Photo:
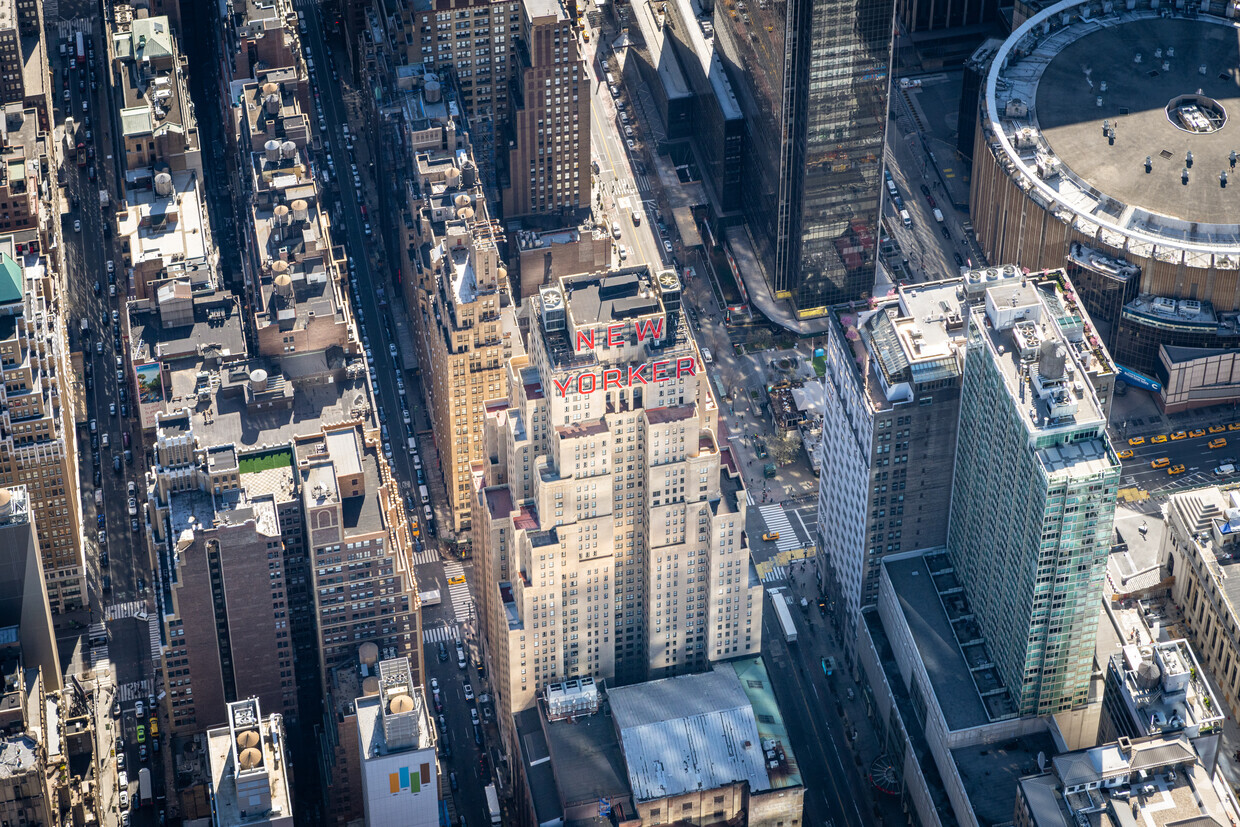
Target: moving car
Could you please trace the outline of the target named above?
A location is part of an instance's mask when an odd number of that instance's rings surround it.
[[[1164,468],[1170,466],[1170,459],[1166,457],[1162,457],[1154,460],[1151,463],[1151,469],[1157,469]]]
[[[1210,441],[1207,446],[1211,449],[1216,449],[1224,447],[1228,444],[1225,438],[1220,437]]]
[[[1185,472],[1186,468],[1183,464],[1180,464],[1168,469],[1168,475],[1176,475],[1181,474]]]
[[[764,533],[762,537],[764,541],[770,542],[779,540],[780,536],[780,532],[773,532],[769,533]]]

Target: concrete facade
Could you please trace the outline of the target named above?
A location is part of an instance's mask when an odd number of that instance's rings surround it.
[[[1194,644],[1202,663],[1214,677],[1222,694],[1220,699],[1234,715],[1240,714],[1240,636],[1237,632],[1237,604],[1240,594],[1231,586],[1230,577],[1238,562],[1234,558],[1240,536],[1240,525],[1233,518],[1233,511],[1238,505],[1237,493],[1213,487],[1206,487],[1171,495],[1164,517],[1166,527],[1159,555],[1164,574],[1173,575],[1172,600],[1182,611],[1188,640]]]

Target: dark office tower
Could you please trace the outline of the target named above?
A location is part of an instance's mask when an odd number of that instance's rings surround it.
[[[893,0],[789,0],[783,20],[784,3],[761,0],[737,15],[725,5],[715,7],[718,38],[750,124],[745,210],[775,297],[790,299],[799,318],[821,315],[828,305],[867,296],[874,280],[893,27]]]
[[[62,687],[61,669],[44,577],[32,503],[26,487],[0,487],[0,629],[15,628],[24,664],[42,669],[44,687],[50,692]]]

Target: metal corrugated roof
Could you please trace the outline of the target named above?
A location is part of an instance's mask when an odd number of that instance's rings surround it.
[[[609,698],[628,768],[629,781],[636,801],[647,801],[697,790],[715,789],[740,781],[748,781],[751,791],[770,789],[754,713],[734,671],[729,669],[703,674],[681,676],[609,691]]]

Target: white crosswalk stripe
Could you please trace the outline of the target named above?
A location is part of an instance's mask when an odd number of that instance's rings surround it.
[[[762,578],[762,582],[767,583],[779,582],[787,579],[788,570],[786,566],[775,566],[769,573]]]
[[[130,601],[123,603],[113,604],[107,607],[105,611],[105,618],[110,621],[133,617],[144,610],[145,604],[141,601]]]
[[[456,584],[450,584],[454,578],[464,578],[464,570],[461,564],[455,561],[444,561],[444,571],[449,581],[449,594],[453,607],[455,616],[458,621],[464,621],[471,616],[473,603],[467,583],[463,581]]]
[[[635,175],[638,190],[643,193],[647,193],[650,192],[650,185],[647,176],[639,173]]]
[[[423,637],[425,643],[430,644],[442,642],[452,642],[460,639],[460,630],[458,624],[452,624],[424,629]]]
[[[440,561],[440,556],[437,549],[429,549],[424,551],[412,553],[411,557],[413,566],[419,566]]]
[[[788,551],[799,547],[801,543],[793,529],[785,511],[782,505],[778,504],[762,506],[759,510],[769,533],[779,533],[780,537],[776,542],[776,546],[779,551]]]
[[[158,666],[162,652],[159,623],[156,614],[153,613],[148,616],[148,623],[152,660]]]
[[[146,680],[127,683],[122,685],[117,688],[117,697],[122,704],[126,704],[138,699],[145,699],[149,692],[149,681]]]
[[[107,645],[92,647],[90,650],[90,662],[91,668],[96,668],[101,664],[109,661],[109,650]]]

